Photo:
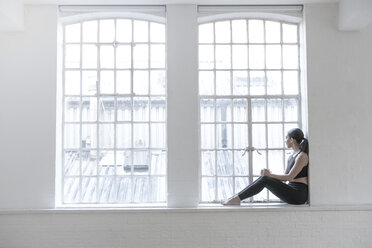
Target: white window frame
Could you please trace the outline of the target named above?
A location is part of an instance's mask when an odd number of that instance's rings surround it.
[[[151,23],[160,23],[165,25],[165,6],[123,6],[123,8],[115,8],[95,6],[60,6],[61,16],[65,16],[60,19],[58,36],[60,43],[58,47],[59,60],[58,65],[58,70],[57,111],[57,135],[56,158],[56,194],[55,199],[56,207],[61,207],[98,206],[102,207],[109,206],[165,206],[167,198],[163,201],[154,203],[148,202],[139,202],[132,199],[131,203],[109,202],[99,202],[99,173],[93,177],[97,178],[97,197],[96,202],[88,203],[82,202],[82,197],[77,203],[65,203],[63,198],[64,196],[64,158],[63,154],[65,150],[74,150],[76,149],[64,148],[64,109],[65,89],[64,85],[65,65],[64,61],[65,53],[64,26],[71,24],[93,20],[97,21],[106,19],[115,20],[115,25],[117,19],[124,19],[131,20],[133,31],[133,21],[148,21],[149,28]],[[151,112],[149,101],[148,126],[148,148],[135,148],[133,145],[133,134],[134,136],[133,124],[137,122],[133,118],[133,108],[131,112],[131,125],[132,145],[129,149],[132,153],[136,150],[146,150],[150,155],[152,150],[161,150],[165,152],[165,165],[167,168],[167,142],[165,139],[165,147],[159,148],[151,148],[151,123],[161,123],[165,125],[165,131],[167,128],[167,115],[165,111],[165,120],[160,122],[151,120],[150,116]],[[97,146],[95,149],[98,155],[99,150],[107,150],[99,146],[99,122],[98,115],[99,110],[97,107],[97,120],[92,124],[96,124]],[[151,60],[151,52],[150,45],[155,44],[161,44],[166,46],[166,42],[150,42],[150,28],[148,29],[148,33],[149,40],[145,43],[149,45],[149,55],[148,64]],[[101,96],[99,90],[99,75],[102,68],[98,67],[94,70],[97,72],[97,94],[92,97],[96,97],[98,103]],[[149,91],[145,96],[150,100],[155,97],[161,97],[165,99],[167,109],[167,87],[165,84],[165,95],[151,95]],[[80,66],[77,70],[81,73],[84,69],[82,66],[82,29],[80,29]],[[129,70],[131,75],[131,92],[133,92],[133,72],[138,69],[133,67],[133,56],[131,56],[131,67],[124,70]],[[103,97],[129,97],[133,103],[134,94],[118,95],[115,92],[113,96],[104,94]],[[148,186],[151,192],[151,178],[156,177],[151,175],[151,168],[148,168],[149,172],[147,176],[149,179]],[[167,192],[167,169],[165,169],[165,175],[159,175],[165,179],[165,196]],[[104,124],[112,124],[116,127],[117,119],[117,112],[115,107],[115,117],[113,122],[105,122]],[[82,119],[80,110],[80,116],[78,124],[80,127],[80,141],[82,133]],[[82,99],[82,79],[80,76],[80,94],[76,96]],[[118,151],[116,144],[116,134],[114,140],[114,147],[109,150]],[[83,174],[82,176],[81,169],[78,177],[80,182],[80,193]],[[131,47],[131,54],[133,54],[133,48],[135,43],[132,36]],[[130,176],[132,182],[134,177],[140,177],[143,175],[133,175],[133,170]],[[113,177],[115,181],[117,176],[115,172],[115,175],[101,175],[104,177]],[[99,65],[100,57],[99,48],[97,51],[97,62]],[[116,77],[116,65],[110,70],[114,71],[114,77]],[[149,65],[146,71],[155,70]],[[165,68],[163,69],[166,74],[166,53],[165,56]],[[81,143],[77,151],[82,152]],[[116,53],[114,53],[114,65],[116,62]],[[99,28],[97,25],[97,37],[99,34]],[[102,44],[97,40],[96,45]],[[117,84],[114,84],[115,89]],[[133,155],[131,159],[133,162]],[[82,162],[80,160],[80,167]]]
[[[282,122],[273,122],[276,124],[282,124],[284,139],[285,135],[285,131],[284,106],[284,101],[286,98],[297,99],[298,103],[298,126],[307,132],[307,110],[306,85],[305,76],[306,72],[305,53],[304,24],[300,10],[302,13],[302,6],[291,7],[282,9],[274,8],[277,12],[293,12],[289,15],[274,13],[262,13],[267,11],[272,12],[269,6],[246,6],[246,13],[240,13],[241,8],[230,6],[230,8],[222,8],[218,6],[199,6],[199,25],[209,23],[214,23],[219,21],[244,20],[253,20],[273,21],[286,24],[294,24],[298,25],[297,34],[298,56],[299,56],[298,63],[298,74],[299,84],[298,95],[283,95],[283,74],[282,72],[281,89],[282,91],[280,95],[267,96],[267,87],[265,87],[265,95],[253,96],[249,95],[245,96],[233,96],[232,81],[231,79],[231,94],[224,96],[216,96],[216,83],[214,83],[214,95],[199,95],[199,105],[202,99],[214,99],[214,105],[217,99],[247,99],[248,103],[248,118],[247,118],[249,142],[247,147],[252,147],[252,136],[251,99],[282,99],[283,107],[282,118]],[[268,165],[268,151],[273,150],[283,151],[283,158],[284,170],[286,166],[286,155],[289,151],[285,147],[276,149],[268,148],[268,121],[267,103],[265,103],[266,117],[265,125],[266,139],[266,165]],[[200,151],[199,167],[200,183],[199,196],[201,204],[219,202],[220,199],[209,201],[202,201],[202,155],[201,157],[202,148],[200,139],[199,151]],[[214,151],[215,161],[215,175],[210,177],[215,178],[215,197],[218,198],[217,152],[219,150],[215,144],[214,149],[203,149],[205,150]],[[252,164],[254,149],[248,149],[249,157],[249,162],[248,184],[254,182]],[[231,195],[236,194],[235,189],[235,180],[236,176],[233,168],[233,176],[226,176],[232,178],[232,184],[233,191]],[[217,140],[216,127],[216,104],[215,106],[215,121],[207,124],[214,124],[215,130],[214,140],[216,145]],[[277,202],[280,200],[269,200],[270,191],[266,191],[266,198],[263,202]],[[216,82],[216,63],[212,69],[204,69],[214,71],[214,82]],[[232,153],[232,159],[234,162],[234,151],[238,151],[233,146],[229,149]],[[280,29],[281,35],[281,50],[283,50],[282,29]],[[254,70],[250,69],[248,64],[248,89],[249,87],[249,72]],[[225,71],[230,71],[232,78],[233,67],[230,69],[222,69]],[[244,202],[259,202],[252,198]],[[265,72],[266,79],[266,71],[273,71],[265,68],[259,70]],[[233,118],[230,122],[226,122],[226,124],[234,124]],[[233,130],[231,136],[233,145],[234,136]],[[250,43],[247,36],[247,50]],[[233,45],[231,38],[229,43],[225,45]],[[229,58],[232,64],[232,51]],[[199,119],[199,128],[201,128],[201,119]],[[230,26],[230,35],[232,35],[231,24]],[[277,70],[283,72],[283,67]],[[217,45],[214,40],[212,45]],[[281,67],[283,64],[283,58],[282,56]],[[198,69],[198,71],[203,71],[203,69]],[[266,39],[263,44],[266,45]],[[214,30],[214,37],[215,35],[215,27]]]

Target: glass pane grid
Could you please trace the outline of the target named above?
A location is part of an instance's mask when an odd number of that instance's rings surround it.
[[[252,19],[234,19],[199,24],[199,84],[201,139],[201,202],[217,202],[238,192],[259,177],[259,171],[263,168],[268,168],[276,173],[282,173],[285,167],[285,152],[284,141],[285,133],[288,129],[301,126],[301,110],[300,82],[298,24],[288,23],[268,20]],[[279,200],[267,191],[263,191],[260,195],[245,201],[263,202]],[[235,156],[247,146],[254,146],[262,155],[255,152],[247,154],[242,162],[242,156]]]
[[[166,201],[166,167],[167,163],[166,124],[165,33],[165,24],[146,21],[129,19],[100,19],[65,25],[64,33],[63,114],[63,145],[62,202],[66,204],[96,204],[161,203]]]

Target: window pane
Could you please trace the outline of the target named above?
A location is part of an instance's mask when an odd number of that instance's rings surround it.
[[[136,68],[148,68],[149,55],[149,51],[148,45],[139,45],[137,44],[133,49],[133,67]]]
[[[65,151],[64,154],[64,175],[67,176],[75,176],[80,174],[80,156],[79,151]]]
[[[116,154],[116,163],[117,167],[116,171],[116,175],[129,175],[133,172],[131,171],[132,159],[132,154],[130,150],[124,150],[122,151],[117,151]],[[120,192],[119,188],[118,191],[119,192]]]
[[[88,177],[83,177],[82,180],[82,186],[81,193],[82,199],[81,199],[83,203],[96,203],[97,201],[97,180],[96,178]]]
[[[232,46],[233,56],[232,54],[233,60],[233,69],[244,69],[248,68],[248,61],[247,50],[247,46],[243,45],[234,45]]]
[[[79,68],[80,66],[80,45],[66,45],[65,48],[65,67],[68,68]]]
[[[98,164],[98,174],[101,175],[114,175],[115,173],[115,162],[114,151],[112,150],[110,151],[101,151],[99,157],[100,158]]]
[[[219,122],[230,122],[232,119],[232,101],[229,99],[217,99],[216,102],[216,120]]]
[[[146,70],[135,70],[133,73],[133,90],[134,94],[139,95],[145,95],[149,94],[149,72]]]
[[[88,176],[92,176],[97,175],[97,171],[98,169],[97,165],[98,163],[97,158],[98,160],[97,151],[89,150],[86,151],[82,151],[82,175]]]
[[[115,186],[115,178],[111,177],[99,177],[99,191],[98,189],[99,195],[99,202],[106,203],[112,203],[116,201]]]
[[[232,148],[232,128],[231,124],[217,124],[216,127],[216,135],[217,143],[216,141],[217,147],[218,148]]]
[[[253,147],[258,148],[266,148],[266,135],[265,124],[253,124],[252,127],[252,141]]]
[[[202,178],[202,190],[201,195],[202,201],[207,202],[213,201],[215,200],[215,196],[216,182],[215,178],[203,177]]]
[[[132,40],[132,24],[131,20],[122,19],[118,19],[116,22],[116,40],[119,42],[131,42]]]
[[[248,125],[246,124],[234,124],[234,148],[237,149],[243,149],[248,146]]]
[[[82,100],[82,121],[96,121],[97,119],[97,98],[95,97],[83,97]]]
[[[246,153],[243,157],[241,151],[235,151],[234,154],[234,174],[237,175],[247,175],[249,174],[248,163],[249,153]]]
[[[134,132],[133,136],[134,140],[134,144],[133,144],[135,148],[148,148],[149,146],[149,125],[147,124],[139,124],[135,123],[137,124],[133,124],[133,128],[134,128],[133,132]]]
[[[78,124],[65,124],[64,133],[64,148],[79,148],[80,134],[80,125]]]
[[[135,21],[133,22],[134,28],[134,34],[133,38],[134,42],[147,42],[148,40],[148,22],[146,21]]]
[[[247,25],[246,20],[232,20],[232,42],[235,43],[246,43],[247,41]]]
[[[204,149],[214,149],[215,147],[215,133],[214,129],[215,125],[213,124],[201,124],[201,148]]]
[[[145,203],[149,201],[149,191],[150,193],[149,186],[149,177],[134,177],[133,180],[134,185],[133,186],[133,202],[136,203]]]
[[[265,65],[264,61],[265,61],[264,45],[250,45],[249,48],[249,65],[250,69],[263,69]]]
[[[212,99],[201,99],[200,104],[200,118],[201,122],[214,122],[215,118],[215,111],[214,100]]]
[[[166,25],[162,24],[151,22],[150,25],[150,41],[153,42],[165,42],[165,26]]]
[[[213,151],[202,151],[201,154],[201,161],[202,175],[208,176],[212,176],[216,175],[215,166],[215,152]]]
[[[230,71],[217,71],[216,74],[216,94],[219,95],[231,95],[231,76]]]
[[[66,97],[65,100],[64,109],[65,113],[64,120],[67,122],[76,122],[80,120],[80,98],[78,97]]]
[[[214,73],[211,71],[200,71],[199,74],[199,94],[202,95],[213,95],[214,93]]]
[[[97,125],[95,124],[82,124],[82,136],[81,145],[82,149],[98,148],[97,147]]]
[[[165,45],[151,45],[151,60],[150,62],[151,68],[165,68]]]
[[[229,178],[218,178],[218,196],[217,200],[227,199],[227,198],[232,196],[233,194],[233,181],[231,177],[227,177]]]
[[[283,68],[286,69],[297,69],[298,67],[298,63],[299,59],[298,54],[298,46],[296,45],[284,45],[283,48]]]
[[[266,43],[280,43],[281,39],[280,32],[280,24],[279,22],[267,21],[265,23],[265,31],[266,31],[265,35]]]
[[[100,93],[103,94],[113,94],[114,92],[114,71],[101,71],[100,74]]]
[[[155,97],[151,98],[151,121],[166,121],[166,99],[163,97]]]
[[[266,47],[266,68],[269,69],[280,69],[281,67],[281,63],[282,59],[281,58],[281,46],[279,45],[269,45],[267,46]]]
[[[214,67],[214,46],[212,45],[199,45],[199,69],[213,69]]]
[[[297,38],[298,35],[297,30],[297,25],[288,24],[284,24],[282,25],[283,33],[283,43],[297,43],[298,39]]]
[[[149,119],[149,99],[146,97],[137,97],[133,98],[133,117],[134,121],[148,121]]]
[[[150,162],[149,157],[149,151],[147,150],[135,150],[133,153],[133,167],[132,169],[134,174],[139,175],[148,175],[149,173],[149,166]]]
[[[131,128],[131,124],[117,124],[116,127],[116,144],[117,148],[130,148],[132,147],[131,136],[132,131]]]
[[[82,54],[82,64],[83,68],[97,68],[97,46],[95,45],[83,45],[82,48],[83,49]]]
[[[63,197],[64,203],[76,203],[80,201],[80,179],[76,177],[71,177],[73,178],[65,178],[64,181],[64,195]]]
[[[114,124],[100,124],[99,127],[99,147],[102,148],[114,148],[114,133],[115,129],[114,128]]]
[[[98,33],[97,29],[98,23],[97,25],[97,21],[86,21],[88,22],[83,22],[83,42],[97,42]]]
[[[66,71],[65,74],[65,94],[68,95],[76,95],[80,94],[80,72],[78,71]]]
[[[269,124],[268,127],[268,147],[271,148],[283,148],[284,144],[283,129],[283,125],[281,124]]]
[[[153,95],[165,95],[166,93],[166,72],[163,70],[154,70],[150,72],[150,94]]]
[[[132,61],[131,54],[131,46],[129,45],[119,45],[116,49],[116,67],[119,68],[131,68],[131,59]]]
[[[130,203],[132,200],[132,189],[131,178],[129,177],[118,177],[117,180],[117,199],[119,203]]]
[[[253,95],[264,95],[265,93],[265,80],[266,82],[265,76],[265,72],[261,71],[251,71],[250,74],[250,94]]]
[[[99,100],[99,120],[103,122],[111,122],[115,120],[115,99],[112,97],[101,97]]]
[[[83,71],[82,74],[82,94],[85,95],[96,95],[97,93],[97,72],[95,71]]]
[[[151,126],[151,147],[156,148],[165,148],[166,146],[166,125],[162,123],[152,123]]]
[[[233,102],[234,107],[233,108],[233,121],[236,122],[246,122],[248,119],[248,110],[247,99],[234,99]]]
[[[231,67],[231,46],[227,45],[216,45],[216,59],[215,61],[217,70],[218,69],[230,69]]]
[[[166,200],[166,195],[165,191],[166,187],[166,182],[165,177],[154,177],[150,179],[151,181],[151,187],[152,193],[149,200],[152,202],[165,202]]]
[[[263,99],[252,99],[251,101],[252,117],[252,121],[254,122],[258,122],[265,121],[266,119],[266,111],[265,100]]]
[[[113,42],[115,37],[115,25],[114,20],[101,20],[100,22],[99,20],[100,27],[99,34],[99,38],[100,42],[104,42],[109,43]]]
[[[231,35],[230,34],[230,21],[223,21],[221,22],[216,22],[215,25],[215,29],[216,43],[229,43]]]
[[[267,94],[272,95],[277,95],[282,94],[282,90],[281,81],[282,73],[279,71],[266,71],[267,83]]]
[[[128,69],[128,71],[116,71],[116,90],[117,94],[130,94],[131,92],[131,73]]]
[[[298,108],[299,110],[298,101],[295,99],[285,99],[284,101],[284,105],[285,121],[298,121]]]
[[[151,153],[151,174],[154,175],[165,175],[166,173],[166,162],[167,156],[166,151],[160,150],[152,150]]]
[[[214,39],[213,23],[207,23],[209,24],[205,24],[199,25],[199,43],[213,43]]]
[[[217,151],[217,175],[222,176],[229,176],[233,174],[232,154],[232,151]]]
[[[233,94],[236,95],[247,95],[248,93],[248,72],[246,71],[234,71],[233,74]]]
[[[282,109],[283,111],[282,100],[280,99],[268,99],[267,102],[268,120],[269,121],[282,121],[283,117],[283,114]]]
[[[283,86],[284,94],[287,95],[295,95],[299,94],[299,81],[298,72],[296,71],[284,71],[283,74]]]
[[[248,22],[249,38],[249,42],[252,43],[263,43],[264,41],[264,24],[262,20],[249,20]]]
[[[132,114],[132,109],[131,98],[119,97],[117,99],[117,120],[120,121],[129,121],[133,118],[131,116]]]
[[[114,68],[114,48],[111,44],[110,46],[101,46],[100,49],[100,64],[101,68]]]
[[[65,41],[66,43],[75,42],[80,42],[80,37],[81,33],[80,32],[80,27],[81,29],[80,23],[78,23],[76,24],[66,25],[65,28]]]

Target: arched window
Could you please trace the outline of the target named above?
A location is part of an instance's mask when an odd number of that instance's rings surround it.
[[[261,168],[268,168],[274,173],[283,173],[287,162],[288,153],[284,142],[286,131],[294,127],[302,127],[301,106],[302,102],[301,93],[301,81],[299,24],[267,19],[235,18],[204,22],[199,24],[199,92],[200,106],[201,192],[201,202],[212,202],[227,198],[238,192],[259,177]],[[265,189],[258,195],[254,197],[253,201],[277,201],[277,198]],[[248,152],[242,157],[243,150],[248,147]]]
[[[166,168],[167,164],[166,121],[167,96],[166,92],[165,23],[143,19],[116,17],[85,19],[63,24],[62,102],[62,138],[60,184],[61,204],[116,204],[139,203],[166,203]]]

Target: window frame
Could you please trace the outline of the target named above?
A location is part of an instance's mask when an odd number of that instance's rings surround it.
[[[167,44],[166,33],[166,21],[164,17],[160,15],[147,14],[131,12],[125,12],[109,13],[105,12],[85,13],[81,13],[77,5],[78,13],[59,18],[58,29],[58,39],[59,43],[58,50],[57,108],[56,176],[55,203],[56,207],[70,207],[93,206],[98,207],[113,206],[117,207],[148,206],[164,206],[167,201],[166,197],[167,191],[167,156],[168,152],[167,137],[167,101],[168,97],[167,92],[167,57],[166,48]],[[109,175],[98,173],[99,161],[97,158],[97,173],[91,176],[96,178],[96,198],[95,202],[84,202],[80,196],[78,201],[73,203],[66,203],[64,200],[64,182],[65,178],[64,167],[64,152],[70,150],[77,150],[81,155],[83,150],[81,143],[82,137],[82,105],[84,97],[93,97],[97,98],[96,120],[92,123],[96,125],[97,146],[91,151],[95,150],[98,156],[99,151],[109,150],[114,152],[114,160],[116,161],[115,157],[116,151],[125,150],[129,150],[132,155],[134,151],[147,150],[149,166],[147,175],[135,175],[132,167],[130,175],[126,175],[133,183],[133,178],[138,177],[147,177],[148,185],[151,191],[152,178],[158,177],[163,178],[164,184],[164,200],[156,202],[140,202],[133,200],[134,192],[131,193],[131,202],[100,202],[99,195],[99,178],[112,177],[116,186],[116,182],[117,174]],[[65,98],[70,97],[65,94],[65,70],[72,70],[80,72],[80,93],[74,97],[80,98],[79,107],[79,113],[80,117],[78,122],[75,123],[79,125],[79,137],[78,148],[64,148],[65,125],[69,123],[65,121]],[[99,40],[99,21],[108,19],[114,20],[116,28],[116,20],[125,19],[130,21],[132,26],[131,33],[132,38],[129,44],[131,48],[131,66],[125,69],[116,67],[116,48],[118,44],[115,38],[113,43],[104,43]],[[101,124],[112,124],[115,128],[113,129],[114,135],[117,131],[116,125],[123,122],[117,120],[117,109],[116,102],[119,97],[129,97],[131,100],[131,120],[125,122],[131,124],[131,147],[127,148],[117,148],[116,135],[114,137],[114,146],[110,148],[102,148],[99,144],[99,131]],[[84,43],[82,39],[83,34],[82,23],[89,21],[97,21],[97,40],[91,44],[97,45],[97,65],[93,70],[97,73],[96,94],[91,96],[84,96],[82,90],[82,72],[86,70],[82,65],[82,47]],[[148,130],[148,143],[147,147],[139,148],[134,147],[133,135],[134,135],[133,125],[138,122],[133,119],[133,100],[137,97],[147,97],[148,101],[148,119],[141,123],[147,124]],[[100,74],[102,69],[112,71],[115,79],[117,71],[124,70],[129,71],[131,76],[130,81],[130,94],[118,94],[116,91],[116,84],[114,80],[114,94],[101,94],[99,88]],[[133,40],[133,30],[134,21],[146,21],[148,26],[148,40],[143,43],[148,45],[148,56],[147,67],[143,69],[133,67],[133,49],[138,42]],[[66,46],[65,35],[65,26],[80,23],[80,41],[76,43],[80,45],[80,65],[75,69],[65,67]],[[111,122],[102,122],[99,118],[99,99],[102,97],[114,97],[114,120]],[[144,95],[135,95],[133,85],[133,74],[138,69],[148,71],[148,92]],[[164,94],[156,95],[150,93],[150,73],[155,70],[164,71],[165,86],[164,90]],[[113,57],[113,67],[108,69],[104,69],[99,66],[100,56],[100,47],[103,45],[115,45]],[[162,151],[164,159],[164,173],[160,175],[152,175],[151,170],[151,150]],[[164,66],[161,68],[155,68],[151,67],[151,45],[164,44]],[[159,123],[164,124],[164,147],[152,147],[151,142],[151,132],[152,124]],[[164,120],[160,121],[155,121],[151,119],[151,99],[160,98],[165,99]],[[164,42],[154,42],[150,40],[150,27],[151,23],[156,23],[164,25]],[[82,190],[82,177],[86,177],[81,173],[82,159],[79,159],[80,174],[77,177],[79,181],[79,186],[78,190],[80,195]],[[159,6],[158,10],[165,10],[164,6]],[[131,162],[135,158],[131,155]],[[130,188],[134,189],[132,183]],[[149,194],[148,199],[152,196]]]
[[[214,63],[213,68],[203,69],[198,68],[198,72],[205,71],[213,71],[214,77],[214,95],[204,95],[198,94],[199,104],[199,111],[201,111],[201,103],[202,99],[214,99],[214,112],[215,117],[213,122],[215,129],[214,141],[215,143],[214,149],[202,148],[202,134],[201,130],[202,126],[201,113],[199,115],[199,126],[200,130],[199,145],[199,194],[200,204],[218,203],[218,185],[217,154],[218,149],[216,129],[217,125],[216,112],[217,112],[216,99],[231,99],[231,112],[233,112],[233,99],[246,99],[248,103],[248,115],[246,123],[248,126],[248,146],[252,148],[252,126],[251,99],[265,99],[265,113],[266,117],[264,122],[266,137],[266,147],[264,150],[266,153],[266,166],[269,166],[269,161],[268,151],[273,150],[283,151],[283,165],[285,170],[286,164],[286,159],[289,149],[285,147],[276,149],[268,148],[268,125],[272,122],[268,122],[267,99],[282,99],[282,118],[280,122],[274,122],[274,124],[282,124],[283,134],[285,135],[285,107],[285,99],[296,99],[298,104],[297,114],[298,126],[307,132],[307,94],[306,81],[305,44],[304,19],[295,16],[283,15],[268,13],[234,13],[214,14],[208,15],[202,14],[198,21],[198,28],[204,24],[212,23],[213,27],[213,34],[214,38],[212,43],[200,43],[198,39],[198,46],[207,44],[214,46],[214,57],[216,54],[216,44],[215,35],[215,23],[222,21],[230,21],[230,42],[222,44],[231,46],[230,55],[230,69],[220,69],[225,71],[229,71],[231,80],[230,87],[231,91],[229,95],[217,95],[216,88],[216,58],[213,59]],[[259,44],[264,47],[264,65],[263,69],[256,69],[265,73],[265,79],[267,80],[267,71],[274,71],[276,70],[281,72],[281,93],[277,95],[268,95],[266,81],[265,84],[265,94],[261,95],[250,95],[250,92],[245,95],[234,95],[232,75],[233,71],[232,47],[234,44],[232,38],[232,27],[231,22],[234,20],[245,20],[247,25],[247,41],[243,44],[247,46],[247,54],[250,45],[248,27],[248,20],[262,20],[264,23],[264,42]],[[283,45],[288,44],[283,42],[283,33],[282,24],[297,25],[297,42],[292,44],[297,44],[298,60],[298,68],[292,70],[298,72],[298,94],[294,95],[285,95],[283,84],[283,72],[287,70],[283,68]],[[202,194],[203,194],[202,151],[214,151],[214,175],[210,176],[215,180],[215,200],[209,201],[203,201]],[[266,69],[266,45],[280,45],[281,53],[281,64],[279,69]],[[280,23],[280,43],[267,43],[265,35],[265,21],[272,21]],[[249,151],[248,166],[248,183],[252,183],[254,178],[252,165],[253,155],[253,150]],[[240,149],[234,148],[234,137],[233,128],[231,128],[231,139],[232,147],[227,149],[231,151],[233,160],[235,151]],[[245,176],[236,176],[233,167],[231,176],[226,176],[227,178],[232,177],[232,184],[233,194],[236,194],[235,189],[235,177],[247,177]],[[249,73],[253,70],[249,66],[249,56],[247,55],[247,68],[243,70],[248,72],[248,92],[250,87]],[[270,203],[280,202],[280,200],[269,200],[270,192],[266,189],[266,198],[263,202]],[[252,203],[262,202],[251,198],[243,202]],[[224,123],[234,125],[233,114],[230,121]],[[198,83],[200,85],[200,78]]]

